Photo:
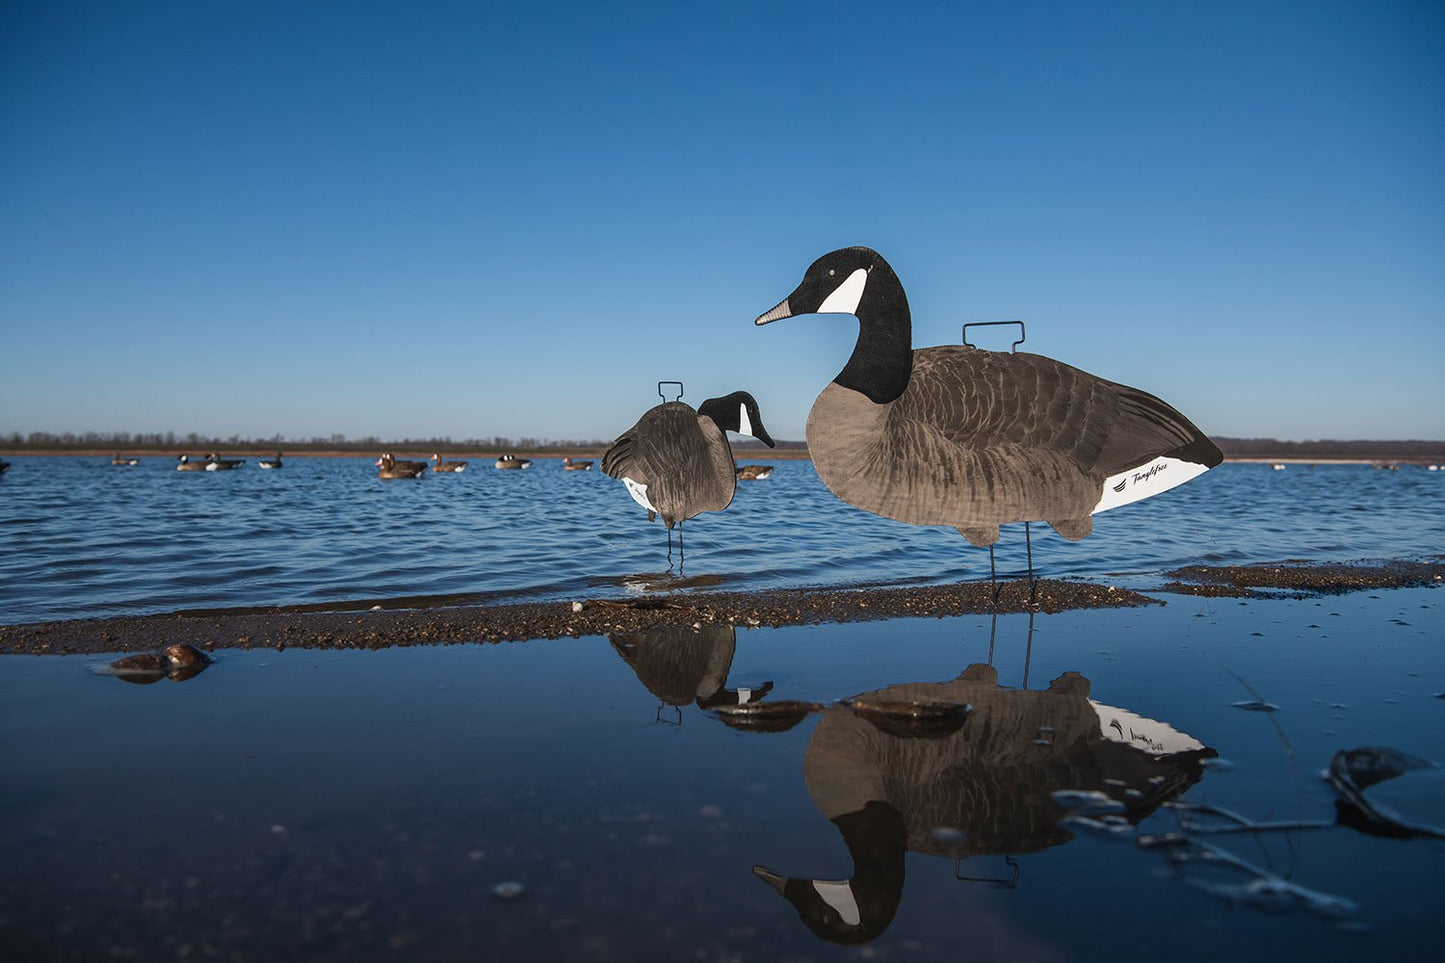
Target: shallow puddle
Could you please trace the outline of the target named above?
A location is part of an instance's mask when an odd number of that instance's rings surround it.
[[[861,955],[869,959],[1178,960],[1435,956],[1441,931],[1440,842],[1374,837],[1346,827],[1207,834],[1196,807],[1214,807],[1257,822],[1336,820],[1335,791],[1320,776],[1337,750],[1380,745],[1445,761],[1445,658],[1438,592],[1422,588],[1305,600],[1169,599],[1166,607],[940,619],[352,652],[223,650],[203,673],[141,685],[92,671],[108,658],[6,656],[2,664],[0,938],[17,959],[740,959],[799,960]],[[1378,785],[1423,824],[1445,822],[1437,771],[1424,769]],[[777,703],[798,711],[741,715],[736,708]],[[1244,711],[1239,702],[1270,702],[1275,712]]]

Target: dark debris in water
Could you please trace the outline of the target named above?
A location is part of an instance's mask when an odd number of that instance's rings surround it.
[[[1186,566],[1166,573],[1173,581],[1163,586],[1162,591],[1210,597],[1267,597],[1283,590],[1299,597],[1377,589],[1434,586],[1445,582],[1445,562],[1437,561],[1392,560],[1378,563],[1286,563],[1232,566]]]
[[[0,626],[0,652],[38,654],[94,654],[157,648],[182,641],[209,650],[221,648],[276,648],[377,649],[399,646],[512,641],[672,629],[700,629],[711,624],[770,627],[920,617],[1138,607],[1162,603],[1132,590],[1082,581],[1001,582],[997,591],[987,582],[887,588],[802,589],[752,593],[677,593],[641,600],[608,599],[348,612],[278,610],[160,615]]]

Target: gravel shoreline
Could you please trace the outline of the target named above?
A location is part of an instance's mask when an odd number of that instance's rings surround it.
[[[996,591],[988,581],[917,587],[802,589],[761,592],[673,593],[634,599],[602,598],[557,602],[333,612],[286,610],[162,614],[0,626],[0,654],[96,654],[135,651],[185,643],[207,650],[230,648],[280,648],[376,649],[400,646],[513,641],[673,629],[686,630],[717,622],[755,628],[900,618],[1119,608],[1163,604],[1159,599],[1128,589],[1089,582],[1043,579],[1000,582]],[[1439,585],[1445,576],[1445,561],[1394,561],[1371,564],[1303,563],[1245,566],[1189,566],[1166,574],[1173,579],[1161,591],[1193,595],[1235,597],[1286,597],[1385,588]]]

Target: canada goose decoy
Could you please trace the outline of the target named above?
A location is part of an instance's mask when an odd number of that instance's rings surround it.
[[[196,471],[203,471],[207,470],[208,463],[206,460],[196,461],[191,461],[188,454],[180,454],[178,458],[177,471],[185,472]]]
[[[226,459],[220,458],[215,452],[207,455],[205,470],[212,471],[232,470],[244,465],[245,459]]]
[[[258,461],[258,468],[268,470],[281,469],[283,466],[282,454],[278,452],[273,459],[263,459]]]
[[[737,467],[736,472],[737,480],[762,480],[770,478],[774,469],[772,465],[744,465]]]
[[[384,453],[375,463],[379,470],[378,474],[381,479],[395,479],[420,478],[428,467],[426,461],[398,460],[390,453]]]
[[[441,473],[458,473],[463,472],[466,468],[468,463],[465,461],[443,461],[439,453],[435,453],[432,457],[434,472]]]
[[[747,392],[737,391],[725,396],[706,400],[697,410],[680,401],[665,402],[652,408],[613,442],[602,459],[602,471],[623,481],[633,499],[648,511],[649,522],[660,514],[669,533],[669,559],[671,554],[671,530],[674,525],[704,512],[722,511],[729,506],[736,488],[735,464],[725,431],[752,436],[772,448],[775,444],[764,428],[755,399]]]
[[[1223,461],[1220,450],[1179,412],[1150,393],[1105,380],[1050,358],[1032,354],[988,351],[964,345],[911,348],[911,316],[902,284],[888,263],[872,249],[851,246],[822,256],[809,267],[800,285],[778,305],[756,318],[757,326],[801,314],[852,314],[859,320],[859,336],[847,364],[815,400],[806,428],[810,456],[824,484],[847,504],[909,524],[954,526],[972,545],[993,547],[1003,523],[1043,520],[1067,540],[1080,540],[1092,532],[1092,514],[1162,492],[1193,478]]]
[[[522,458],[508,453],[500,456],[495,463],[495,468],[501,470],[516,470],[529,469],[533,463],[530,459]]]
[[[564,457],[563,462],[563,469],[566,471],[585,471],[590,470],[593,466],[594,462],[590,460],[584,461],[578,461],[568,457]]]
[[[138,459],[134,458],[123,458],[119,453],[115,453],[112,457],[110,465],[120,467],[133,467],[138,465]]]

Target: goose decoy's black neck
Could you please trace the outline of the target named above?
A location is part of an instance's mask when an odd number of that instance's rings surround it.
[[[775,447],[775,443],[762,424],[759,407],[751,394],[745,391],[735,391],[722,397],[707,399],[697,409],[698,414],[709,418],[721,429],[757,438],[769,447]]]
[[[860,392],[877,404],[887,404],[901,395],[908,384],[912,371],[911,315],[904,289],[894,270],[880,254],[866,247],[849,247],[826,254],[810,265],[801,284],[782,302],[756,319],[756,325],[804,314],[852,314],[859,319],[859,335],[852,354],[842,371],[832,380],[840,386]]]

